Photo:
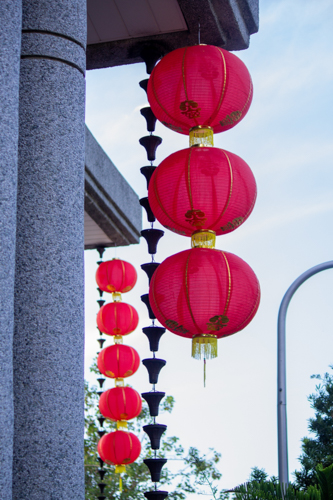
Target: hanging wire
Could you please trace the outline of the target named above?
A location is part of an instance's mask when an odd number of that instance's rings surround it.
[[[201,35],[200,30],[200,23],[198,23],[198,42],[199,46],[201,42],[200,35]]]
[[[204,358],[203,362],[204,360],[204,389],[206,386],[206,358]]]

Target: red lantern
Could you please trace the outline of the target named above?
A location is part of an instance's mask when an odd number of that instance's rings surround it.
[[[114,432],[106,434],[99,440],[98,447],[98,452],[101,459],[106,463],[112,465],[116,465],[116,472],[124,472],[124,467],[123,466],[134,462],[139,457],[141,450],[141,445],[139,439],[132,433],[118,430]]]
[[[158,119],[166,126],[175,131],[186,135],[194,127],[211,127],[216,133],[228,130],[237,124],[246,114],[251,103],[253,94],[251,77],[244,63],[235,55],[218,47],[207,45],[198,45],[174,50],[164,57],[153,70],[148,83],[148,99],[153,112]]]
[[[182,150],[172,154],[165,159],[154,172],[149,185],[149,202],[154,215],[162,225],[179,234],[190,236],[193,232],[201,229],[214,231],[218,235],[229,233],[235,229],[245,221],[252,211],[256,198],[256,184],[253,174],[249,167],[241,158],[236,155],[218,148],[208,147],[195,147]]]
[[[137,274],[133,265],[125,261],[118,259],[114,259],[110,261],[102,262],[99,266],[96,273],[96,281],[100,289],[107,293],[115,292],[124,293],[130,291],[135,286],[137,279]]]
[[[105,417],[115,421],[126,420],[130,420],[136,417],[140,414],[142,407],[142,402],[141,397],[137,391],[130,387],[115,387],[103,393],[100,398],[99,407],[101,414]]]
[[[108,335],[118,336],[127,335],[136,329],[139,320],[137,310],[130,305],[122,302],[115,302],[109,303],[101,307],[97,315],[97,325],[100,331]]]
[[[260,299],[260,290],[259,283],[252,269],[241,259],[233,254],[214,249],[200,248],[194,248],[176,254],[166,259],[156,270],[152,278],[149,295],[150,303],[155,315],[161,324],[177,335],[192,338],[193,356],[199,358],[202,351],[209,357],[215,357],[217,353],[217,344],[216,339],[224,337],[240,331],[248,325],[254,316],[258,308]]]
[[[103,349],[99,354],[97,360],[98,369],[104,376],[112,378],[126,378],[134,374],[138,369],[140,362],[139,356],[136,350],[129,346],[121,344],[116,344]]]

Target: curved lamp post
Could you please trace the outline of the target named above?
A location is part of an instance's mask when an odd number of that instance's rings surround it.
[[[283,298],[280,307],[278,317],[278,365],[277,388],[277,402],[278,424],[278,455],[279,477],[280,484],[288,485],[289,481],[288,462],[287,424],[286,405],[286,349],[285,344],[286,316],[289,304],[295,292],[307,279],[320,272],[328,269],[333,268],[333,261],[329,261],[313,267],[302,274],[296,279],[288,289]]]

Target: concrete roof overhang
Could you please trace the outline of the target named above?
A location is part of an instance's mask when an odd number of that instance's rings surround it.
[[[86,126],[85,137],[86,144],[85,149],[85,218],[84,222],[85,230],[85,249],[91,249],[100,246],[121,246],[139,243],[140,233],[142,222],[142,209],[137,195],[129,185],[97,142]]]
[[[258,31],[258,23],[259,15],[258,0],[87,0],[88,16],[87,69],[95,69],[142,62],[144,53],[153,47],[160,57],[177,48],[198,43],[198,28],[200,23],[201,42],[222,47],[228,50],[240,50],[248,48],[250,35]]]

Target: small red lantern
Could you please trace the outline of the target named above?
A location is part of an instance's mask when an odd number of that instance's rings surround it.
[[[139,439],[132,433],[118,430],[114,432],[106,434],[99,440],[98,447],[98,452],[101,459],[106,463],[110,465],[116,465],[116,472],[120,473],[125,471],[125,465],[132,463],[139,457],[141,450],[141,445]]]
[[[106,377],[119,379],[126,378],[134,374],[138,369],[140,362],[139,356],[136,350],[129,346],[121,344],[117,344],[104,348],[99,354],[97,360],[98,369]]]
[[[122,302],[112,302],[101,307],[97,315],[97,325],[100,331],[108,335],[117,336],[127,335],[136,329],[139,320],[137,310],[130,305]]]
[[[156,169],[149,184],[149,202],[154,215],[162,225],[179,234],[191,236],[193,232],[200,230],[212,230],[218,235],[229,233],[235,229],[245,221],[252,211],[256,198],[256,183],[250,167],[238,155],[213,147],[193,147],[171,154]]]
[[[244,63],[235,55],[219,47],[207,45],[197,45],[174,50],[161,59],[152,72],[148,84],[148,99],[153,112],[157,118],[167,127],[182,134],[187,134],[195,127],[210,127],[216,133],[228,130],[237,124],[246,114],[251,104],[253,92],[251,77]]]
[[[142,407],[142,402],[141,397],[137,391],[130,387],[116,387],[104,392],[100,397],[99,406],[100,411],[103,416],[114,421],[130,420],[136,417],[140,414]]]
[[[112,259],[114,260],[102,262],[99,266],[96,273],[96,281],[100,289],[106,292],[112,293],[113,292],[124,293],[130,291],[135,286],[137,279],[137,274],[133,265],[125,261],[118,259]]]
[[[173,333],[185,337],[192,338],[192,356],[200,358],[202,353],[207,357],[217,357],[217,339],[233,334],[245,328],[255,315],[259,305],[260,297],[260,289],[258,280],[251,268],[241,259],[233,254],[209,248],[194,248],[173,255],[165,260],[156,270],[152,278],[149,295],[150,304],[157,319]]]

